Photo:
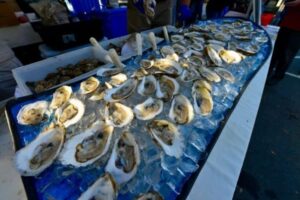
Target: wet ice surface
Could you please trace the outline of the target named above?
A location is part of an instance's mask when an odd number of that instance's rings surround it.
[[[189,179],[192,173],[202,166],[209,153],[207,148],[217,136],[216,132],[227,115],[228,111],[233,107],[235,100],[245,85],[264,62],[270,51],[270,43],[265,43],[260,46],[260,51],[254,56],[250,56],[245,59],[239,64],[225,66],[235,77],[236,81],[233,83],[223,80],[218,83],[212,83],[212,93],[214,104],[213,112],[209,116],[204,116],[195,114],[193,121],[187,125],[179,125],[178,128],[184,140],[184,153],[179,159],[166,155],[162,150],[152,139],[146,128],[149,121],[141,121],[134,119],[129,126],[122,128],[115,128],[110,149],[106,155],[91,165],[86,167],[76,168],[69,166],[63,166],[57,161],[42,173],[38,177],[34,178],[34,185],[39,199],[76,199],[95,181],[104,173],[104,168],[110,156],[114,142],[124,130],[130,131],[134,136],[139,146],[141,157],[141,162],[138,168],[137,174],[128,182],[120,186],[118,193],[118,199],[133,199],[139,194],[154,190],[158,192],[166,199],[175,199],[181,192],[185,182]],[[94,122],[103,118],[103,108],[104,104],[88,100],[86,96],[75,94],[75,96],[84,102],[86,106],[86,111],[84,116],[80,122],[75,125],[68,128],[67,133],[67,138],[79,133],[86,129]],[[30,142],[46,127],[50,124],[55,116],[51,115],[43,121],[40,126],[26,126],[18,125],[15,118],[16,131],[20,140],[20,145],[24,146]],[[120,102],[132,108],[136,105],[145,101],[149,97],[142,97],[136,93],[127,99]],[[11,111],[15,117],[22,106],[37,100],[46,100],[50,102],[53,96],[46,94],[32,100],[25,101],[14,106]],[[129,76],[138,68],[138,64],[141,58],[131,58],[125,62],[126,66],[124,73]],[[177,79],[180,85],[180,93],[184,95],[193,103],[191,92],[192,82],[188,83],[181,82]],[[168,116],[171,102],[166,102],[164,106],[163,112],[155,118],[170,120]],[[143,58],[148,58],[153,56],[157,56],[157,52],[149,51],[143,54]],[[77,91],[80,83],[72,84],[73,91]],[[102,84],[110,79],[106,78],[99,78]],[[209,24],[222,22],[221,20],[209,21]],[[246,45],[250,42],[240,42],[239,45]],[[205,21],[198,24],[207,24]],[[255,35],[265,34],[260,32]]]

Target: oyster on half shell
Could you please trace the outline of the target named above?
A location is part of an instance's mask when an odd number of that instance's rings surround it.
[[[168,46],[163,46],[160,50],[161,53],[163,57],[167,58],[168,59],[173,60],[177,62],[179,61],[179,56],[176,54],[174,49],[172,48],[174,47]]]
[[[46,101],[36,101],[38,102],[31,103],[26,105],[21,108],[17,115],[17,120],[19,124],[26,125],[34,125],[38,124],[43,121],[44,117],[45,119],[45,115],[47,112],[48,106],[48,102]]]
[[[113,178],[109,173],[106,173],[97,180],[84,192],[81,195],[78,199],[79,200],[115,200],[117,196],[117,187],[115,182]]]
[[[205,67],[199,67],[198,69],[201,75],[202,76],[208,80],[209,81],[216,82],[220,82],[221,80],[220,76],[215,72]]]
[[[106,119],[107,123],[112,125],[115,127],[123,127],[127,125],[133,120],[134,116],[133,112],[131,108],[124,105],[120,103],[108,103],[106,106],[105,111]]]
[[[155,60],[154,64],[153,66],[159,70],[167,74],[175,76],[179,76],[182,72],[183,69],[181,67],[179,63],[175,62],[176,61],[169,59],[165,58],[163,59],[159,59]]]
[[[224,60],[226,63],[231,64],[237,64],[241,62],[245,57],[243,55],[232,50],[220,50],[220,53],[219,54],[223,61]]]
[[[56,109],[60,107],[67,102],[70,98],[72,94],[72,88],[69,86],[62,86],[55,90],[54,94],[53,92],[53,97],[51,102],[50,104],[50,108],[52,109]]]
[[[223,68],[219,67],[217,68],[215,68],[214,71],[224,79],[230,82],[230,83],[234,83],[235,82],[235,78],[231,72]]]
[[[207,54],[213,63],[217,66],[222,66],[223,62],[222,64],[222,60],[217,52],[214,48],[209,45],[208,44],[205,48],[205,50]]]
[[[192,94],[194,101],[194,107],[195,111],[197,114],[201,114],[204,116],[206,116],[210,114],[213,109],[213,100],[211,94],[211,87],[207,87],[208,84],[204,82],[202,81],[204,80],[200,80],[195,82],[192,88]]]
[[[156,97],[161,99],[166,102],[171,100],[173,97],[173,95],[175,95],[178,93],[179,89],[180,86],[179,86],[178,82],[174,79],[170,77],[163,75],[165,76],[160,77],[160,78],[157,83]]]
[[[108,162],[106,166],[105,171],[109,172],[111,174],[118,184],[120,184],[124,183],[128,181],[134,177],[137,171],[137,169],[140,163],[140,154],[139,150],[138,145],[134,137],[131,133],[124,131],[116,141],[113,148],[112,153]]]
[[[56,128],[50,129],[46,131],[39,134],[33,141],[23,148],[17,151],[15,157],[15,161],[17,170],[19,171],[22,176],[34,176],[39,174],[51,165],[58,155],[63,145],[65,136],[63,128]]]
[[[79,93],[84,94],[88,94],[93,92],[97,89],[100,84],[99,80],[94,77],[91,77],[86,80],[82,82],[81,82],[80,86],[80,90]]]
[[[63,165],[72,165],[78,167],[86,166],[93,163],[107,153],[110,145],[113,133],[114,127],[104,123],[95,122],[91,127],[67,140],[59,157],[59,159]]]
[[[56,110],[55,114],[58,124],[61,124],[66,128],[70,126],[79,122],[84,114],[85,110],[85,106],[80,100],[73,98],[72,98],[63,106]]]
[[[184,144],[183,143],[183,139],[180,132],[178,130],[176,126],[172,123],[166,120],[153,120],[147,125],[148,131],[154,140],[163,150],[167,155],[176,157],[177,158],[181,157],[183,153]]]
[[[142,194],[137,197],[137,200],[163,200],[163,199],[159,193],[152,191],[144,194]]]
[[[142,79],[142,80],[139,85],[137,91],[140,95],[145,96],[149,96],[153,94],[154,92],[155,94],[157,82],[154,76],[152,75],[147,75],[149,76],[144,76]]]
[[[129,79],[120,85],[118,87],[109,89],[105,91],[105,93],[104,100],[108,102],[114,102],[119,101],[123,99],[127,98],[134,92],[137,85],[137,80],[133,78],[131,78]]]
[[[134,111],[136,118],[140,119],[141,120],[148,120],[152,119],[161,113],[163,109],[163,101],[158,99],[155,99],[151,97],[150,96],[147,100],[142,103],[135,106]]]
[[[190,122],[191,122],[194,117],[194,112],[193,107],[189,100],[183,95],[176,95],[173,100],[171,106],[169,113],[169,118],[174,122],[178,124],[186,124]]]

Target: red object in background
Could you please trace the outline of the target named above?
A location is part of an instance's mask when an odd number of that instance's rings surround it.
[[[271,13],[263,13],[261,17],[261,23],[263,26],[267,26],[268,25],[272,22],[273,18],[275,15]]]

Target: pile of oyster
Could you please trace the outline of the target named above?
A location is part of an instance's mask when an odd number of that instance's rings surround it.
[[[195,115],[210,116],[214,108],[213,91],[212,85],[222,81],[229,84],[234,84],[236,78],[230,70],[231,66],[239,64],[248,56],[255,55],[259,50],[258,43],[240,46],[238,41],[253,40],[263,43],[269,41],[261,36],[252,37],[255,33],[252,23],[242,21],[228,22],[218,28],[212,21],[205,26],[194,25],[175,34],[171,35],[171,42],[163,46],[157,51],[151,52],[149,58],[138,60],[139,67],[132,72],[127,70],[112,53],[110,55],[116,66],[109,68],[102,68],[97,72],[98,77],[91,77],[80,83],[80,89],[74,92],[70,86],[59,87],[53,94],[51,102],[39,101],[23,106],[17,116],[18,123],[27,126],[33,126],[40,125],[52,119],[51,123],[29,144],[16,153],[16,167],[23,176],[37,176],[56,160],[63,165],[70,165],[76,167],[83,167],[93,164],[97,161],[108,157],[104,165],[106,173],[102,176],[81,195],[80,199],[116,199],[118,189],[133,178],[137,172],[141,159],[139,144],[131,130],[131,125],[137,121],[145,121],[147,132],[142,131],[137,134],[148,134],[164,154],[177,158],[181,157],[185,149],[185,141],[178,127],[192,123]],[[139,196],[137,199],[162,199],[161,195],[154,191]],[[189,87],[190,91],[181,90],[182,86]],[[120,134],[116,135],[116,129]]]

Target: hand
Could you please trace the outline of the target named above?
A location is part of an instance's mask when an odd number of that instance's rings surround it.
[[[155,14],[156,1],[154,0],[144,0],[144,4],[143,4],[145,12],[145,13],[148,17],[153,18]]]
[[[189,20],[192,16],[192,12],[190,8],[188,7],[190,6],[185,5],[181,5],[179,8],[178,19],[181,21],[185,21]]]

